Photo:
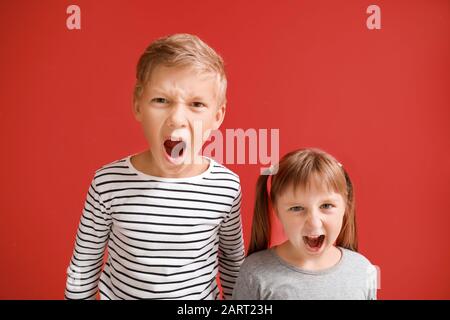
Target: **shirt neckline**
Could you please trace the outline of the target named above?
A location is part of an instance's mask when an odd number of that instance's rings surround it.
[[[182,182],[193,181],[201,179],[206,176],[210,173],[214,165],[214,160],[208,157],[204,156],[202,156],[203,158],[208,160],[209,162],[208,168],[203,172],[197,175],[188,177],[176,178],[172,178],[155,176],[144,173],[135,168],[131,161],[131,157],[136,155],[138,154],[133,154],[131,155],[130,155],[125,158],[125,162],[128,167],[131,171],[139,176],[139,177],[150,180],[155,180],[167,182]]]

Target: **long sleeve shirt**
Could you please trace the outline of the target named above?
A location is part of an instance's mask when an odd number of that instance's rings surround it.
[[[218,299],[220,293],[216,279],[218,272],[224,299],[231,297],[240,266],[244,259],[244,249],[240,211],[241,193],[239,177],[230,170],[211,159],[208,169],[200,175],[186,178],[164,178],[147,175],[135,169],[128,157],[109,164],[97,170],[89,188],[76,236],[74,251],[67,271],[68,275],[65,293],[66,299],[95,299],[98,291],[101,299]]]

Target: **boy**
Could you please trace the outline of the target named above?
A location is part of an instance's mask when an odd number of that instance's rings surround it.
[[[177,34],[154,41],[142,55],[138,63],[133,108],[135,117],[141,124],[150,149],[114,162],[97,170],[89,189],[77,234],[74,252],[69,266],[65,295],[67,299],[95,299],[98,290],[102,299],[217,299],[220,294],[215,278],[219,270],[224,298],[230,298],[244,255],[240,213],[241,195],[239,177],[228,169],[211,159],[198,155],[211,130],[218,129],[224,119],[226,99],[226,79],[222,58],[195,35]],[[108,246],[108,257],[103,269],[105,247]]]

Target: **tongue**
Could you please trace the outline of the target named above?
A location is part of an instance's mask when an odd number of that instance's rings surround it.
[[[167,148],[171,148],[175,147],[178,143],[181,143],[181,141],[177,141],[167,140],[164,142],[164,146]]]
[[[306,237],[307,242],[309,246],[314,248],[319,246],[321,242],[321,237],[312,238],[308,237]]]
[[[174,151],[176,152],[173,152],[173,149],[179,144],[183,142],[181,141],[177,141],[167,140],[164,142],[164,146],[168,155],[172,157],[178,157],[182,155],[183,151],[183,146],[181,145],[177,148],[179,149]]]

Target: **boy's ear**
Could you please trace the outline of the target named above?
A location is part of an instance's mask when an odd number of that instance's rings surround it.
[[[224,119],[224,118],[226,111],[226,104],[222,104],[224,105],[219,106],[216,112],[214,121],[213,130],[217,130],[221,125]]]

